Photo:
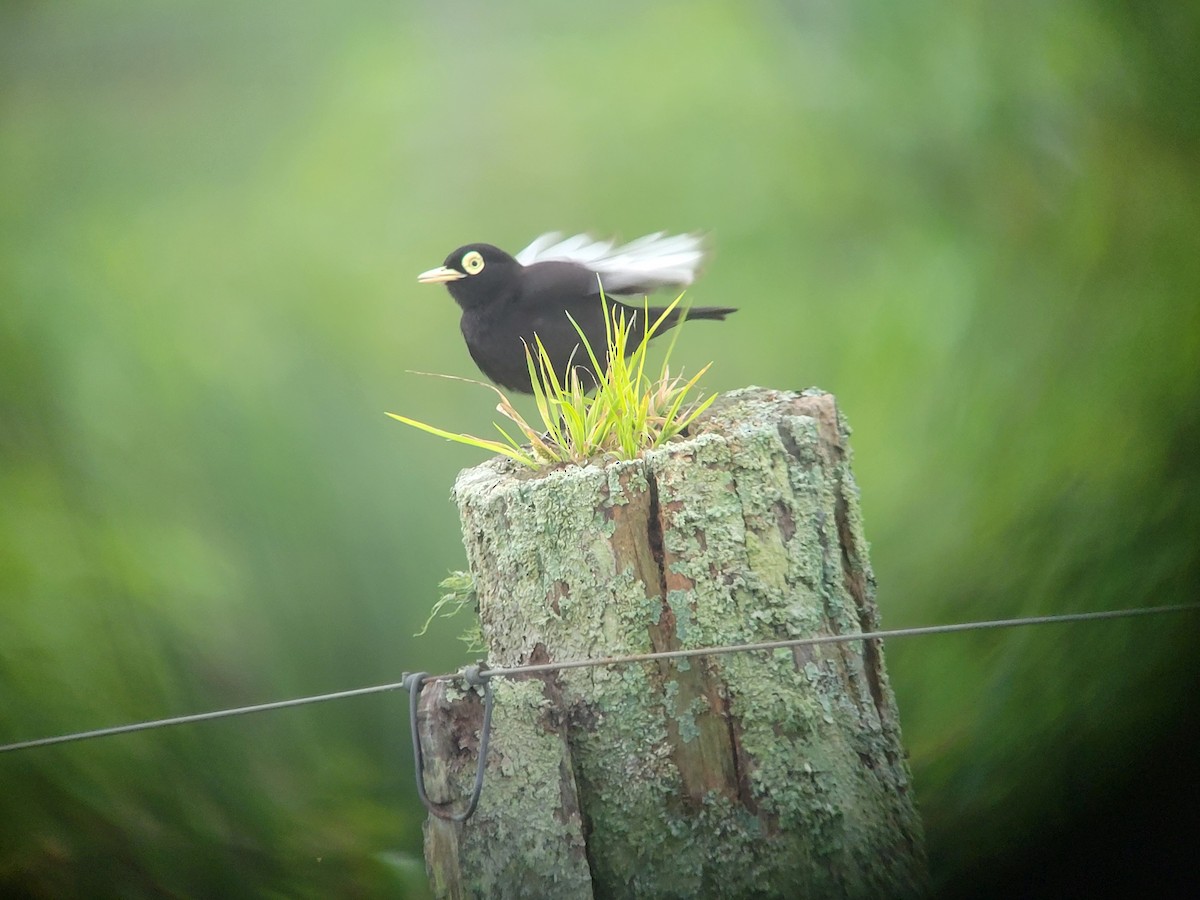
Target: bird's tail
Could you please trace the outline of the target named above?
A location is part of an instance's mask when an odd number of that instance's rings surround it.
[[[682,309],[680,317],[690,319],[703,319],[724,320],[726,316],[737,311],[737,308],[721,307],[694,307]]]
[[[726,316],[737,311],[737,308],[721,307],[677,307],[670,312],[662,327],[667,328],[675,326],[685,319],[690,320],[699,319],[724,320]],[[657,308],[651,307],[649,311],[649,321],[654,322],[666,312],[666,308],[662,307]]]

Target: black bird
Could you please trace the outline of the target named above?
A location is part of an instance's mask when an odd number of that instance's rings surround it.
[[[469,244],[451,252],[442,266],[418,275],[420,283],[443,283],[462,310],[461,329],[470,353],[480,370],[493,382],[508,389],[529,393],[532,389],[525,353],[526,342],[534,350],[534,334],[540,338],[560,378],[564,380],[569,365],[578,371],[585,386],[596,383],[591,362],[567,313],[578,323],[602,367],[608,365],[601,288],[611,307],[623,309],[631,322],[630,350],[640,342],[645,328],[645,306],[618,304],[614,298],[645,295],[659,288],[689,286],[704,256],[700,237],[693,235],[668,236],[660,231],[618,247],[611,241],[595,241],[583,234],[562,240],[557,232],[542,235],[514,257],[490,244]],[[673,310],[656,335],[684,319],[720,319],[737,310],[721,306]],[[651,324],[663,313],[664,307],[649,308]]]

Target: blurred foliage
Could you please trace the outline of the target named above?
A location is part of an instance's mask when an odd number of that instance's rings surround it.
[[[448,486],[478,455],[388,423],[389,407],[458,431],[490,427],[487,393],[406,374],[411,369],[474,375],[446,292],[416,286],[414,276],[469,240],[516,248],[550,228],[634,237],[652,230],[710,228],[716,254],[690,300],[743,308],[724,325],[690,328],[676,355],[688,369],[715,359],[705,388],[820,386],[836,393],[849,420],[887,626],[1194,600],[1198,574],[1200,300],[1200,28],[1195,4],[850,2],[522,3],[7,3],[0,19],[0,742],[393,680],[405,669],[445,670],[462,662],[451,630],[414,640],[442,578],[464,560]],[[425,891],[403,697],[383,696],[1,756],[0,893],[30,896],[422,896]],[[893,642],[888,653],[938,884],[956,890],[1080,817],[1130,776],[1176,765],[1155,752],[1194,706],[1193,616]]]

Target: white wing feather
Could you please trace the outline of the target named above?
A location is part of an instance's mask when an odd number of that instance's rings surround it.
[[[703,242],[700,235],[686,234],[668,236],[664,231],[648,235],[617,247],[614,241],[598,241],[583,233],[560,240],[562,233],[552,232],[540,236],[516,255],[517,261],[524,265],[554,260],[582,264],[599,275],[605,290],[614,295],[643,292],[670,286],[684,287],[691,284],[704,257]]]

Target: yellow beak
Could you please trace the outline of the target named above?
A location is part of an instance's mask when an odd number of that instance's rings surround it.
[[[442,266],[437,268],[426,271],[420,274],[417,279],[419,283],[432,284],[444,283],[458,280],[466,277],[464,273],[445,266]]]

